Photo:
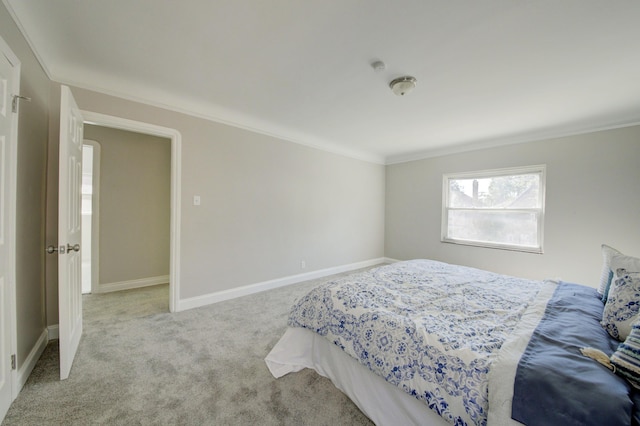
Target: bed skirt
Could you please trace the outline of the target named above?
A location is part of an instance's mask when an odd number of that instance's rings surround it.
[[[449,424],[423,402],[406,393],[370,371],[328,340],[307,329],[290,327],[266,357],[265,361],[272,375],[276,378],[307,368],[313,369],[319,374],[330,379],[334,385],[344,393],[357,405],[359,409],[377,425],[422,425],[443,426]]]

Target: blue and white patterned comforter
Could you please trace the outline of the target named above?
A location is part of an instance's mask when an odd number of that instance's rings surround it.
[[[311,291],[293,306],[288,326],[307,328],[327,338],[372,371],[425,403],[448,421],[455,424],[486,424],[488,407],[488,373],[496,354],[542,287],[542,282],[510,277],[472,268],[425,260],[416,260],[392,264],[331,281]]]

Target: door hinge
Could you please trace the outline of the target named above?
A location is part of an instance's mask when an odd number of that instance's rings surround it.
[[[16,356],[17,355],[13,354],[11,356],[11,370],[16,370]]]
[[[20,100],[24,100],[28,102],[31,102],[31,98],[24,96],[17,95],[13,95],[12,106],[12,111],[13,113],[17,113],[18,111],[18,101]]]

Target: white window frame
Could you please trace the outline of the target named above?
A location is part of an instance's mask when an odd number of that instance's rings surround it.
[[[445,243],[449,243],[490,248],[543,254],[543,245],[545,210],[546,172],[546,165],[527,166],[467,172],[443,174],[443,190],[441,236],[441,241]],[[480,210],[489,212],[494,211],[507,211],[527,213],[532,213],[536,214],[537,220],[537,236],[538,246],[535,247],[501,243],[450,238],[448,235],[448,222],[449,216],[448,212],[452,210],[467,210],[467,208],[453,208],[449,207],[449,200],[450,180],[461,179],[478,179],[514,175],[520,174],[539,174],[540,178],[540,186],[539,190],[540,204],[540,208],[498,209],[485,208]]]

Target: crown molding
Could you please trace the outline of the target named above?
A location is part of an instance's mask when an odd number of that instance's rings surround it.
[[[569,131],[551,130],[538,133],[534,135],[502,138],[491,140],[487,140],[452,146],[419,151],[411,153],[395,155],[391,155],[386,157],[385,165],[391,165],[461,153],[506,146],[574,136],[640,125],[640,121],[634,119],[634,121],[611,124],[604,124],[584,129],[574,129]]]
[[[32,41],[25,29],[24,26],[18,17],[10,2],[7,0],[2,0],[2,2],[8,11],[11,17],[18,28],[23,37],[26,41],[34,55],[36,59],[45,73],[49,80],[53,80],[52,75],[48,67],[41,54],[37,50],[35,45]]]
[[[218,111],[212,111],[217,105],[204,105],[198,106],[185,100],[177,99],[174,104],[156,100],[162,96],[138,96],[134,94],[134,90],[127,91],[115,90],[91,84],[53,76],[53,80],[59,83],[146,105],[163,109],[222,124],[256,133],[319,150],[350,158],[375,164],[384,165],[386,159],[382,156],[342,147],[333,142],[309,135],[289,131],[276,126],[250,117],[232,113],[222,114]]]

